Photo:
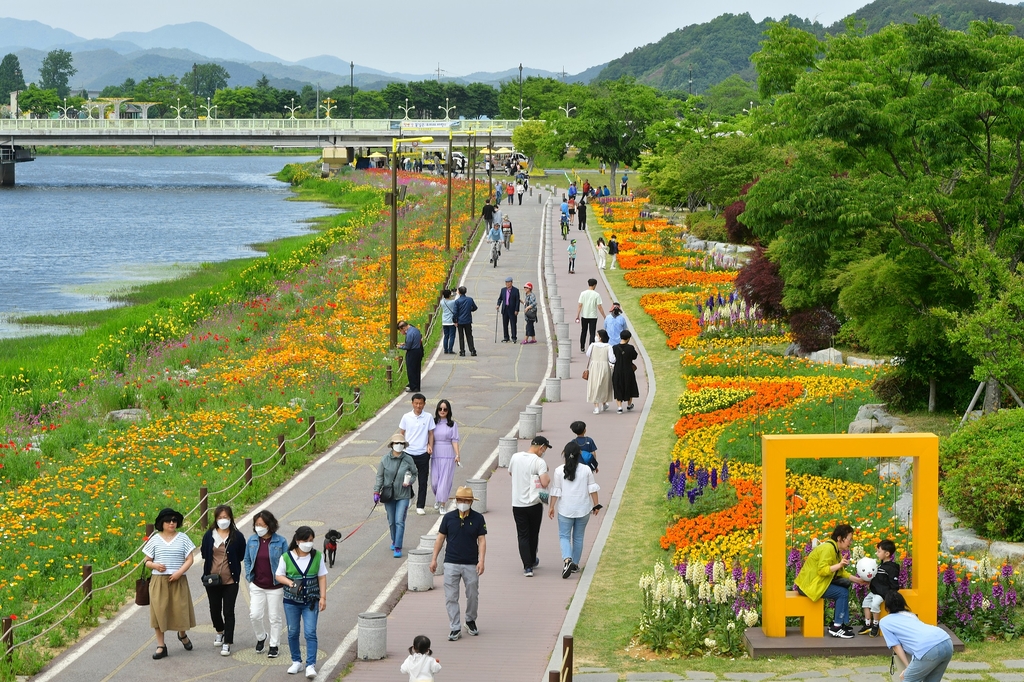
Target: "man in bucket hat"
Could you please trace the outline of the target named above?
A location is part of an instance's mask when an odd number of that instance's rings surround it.
[[[449,641],[457,641],[461,636],[461,628],[459,597],[460,593],[459,580],[465,582],[466,600],[466,628],[470,635],[477,636],[479,632],[476,623],[479,595],[479,576],[483,574],[487,532],[484,516],[471,508],[476,499],[471,488],[464,486],[458,488],[455,493],[456,509],[445,514],[441,521],[434,547],[430,568],[432,573],[436,570],[439,553],[447,540],[444,562],[444,587],[447,611],[450,623]]]

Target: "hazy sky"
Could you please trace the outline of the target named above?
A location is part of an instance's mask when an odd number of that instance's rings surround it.
[[[126,2],[122,0],[49,0],[39,3],[4,0],[0,5],[0,16],[37,20],[87,38],[106,38],[122,31],[146,31],[167,24],[204,20],[256,48],[290,61],[326,53],[373,68],[411,73],[426,73],[439,66],[454,76],[477,71],[498,71],[523,64],[535,68],[574,73],[617,57],[685,25],[705,22],[722,13],[750,13],[755,20],[792,14],[830,24],[866,4],[868,0],[589,0],[573,2],[542,0],[515,0],[511,2],[472,3],[456,0],[342,0],[292,3],[275,0],[177,0],[173,2]]]

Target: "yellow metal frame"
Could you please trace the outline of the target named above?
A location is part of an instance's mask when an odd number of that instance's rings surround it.
[[[766,637],[786,637],[786,616],[804,616],[803,636],[822,636],[822,621],[809,616],[805,597],[787,594],[786,575],[786,464],[788,459],[833,458],[841,459],[913,457],[912,488],[913,492],[912,517],[913,539],[911,581],[914,589],[901,590],[910,607],[924,622],[935,624],[937,617],[938,509],[938,437],[932,434],[844,434],[840,435],[762,435],[763,464],[762,469],[763,503],[762,552],[762,629]]]

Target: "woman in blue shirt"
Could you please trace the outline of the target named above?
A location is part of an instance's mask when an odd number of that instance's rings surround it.
[[[940,682],[953,655],[953,646],[949,634],[941,628],[923,623],[909,609],[904,597],[897,591],[890,591],[885,598],[885,606],[890,614],[881,619],[879,625],[887,645],[906,667],[900,677],[905,682]]]

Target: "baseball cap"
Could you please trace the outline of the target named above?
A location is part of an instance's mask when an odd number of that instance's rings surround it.
[[[536,435],[531,441],[531,445],[538,445],[547,447],[551,447],[549,440],[545,437],[540,435]]]

